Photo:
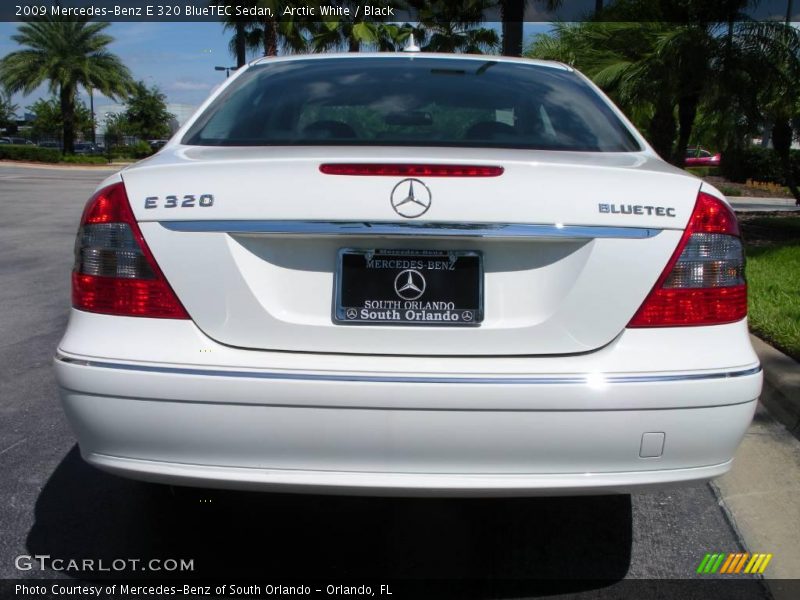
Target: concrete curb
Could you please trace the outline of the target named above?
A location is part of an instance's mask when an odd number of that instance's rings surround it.
[[[764,372],[764,384],[761,397],[761,401],[773,416],[778,420],[796,437],[800,440],[800,363],[779,351],[755,336],[751,335],[753,346],[761,362]]]

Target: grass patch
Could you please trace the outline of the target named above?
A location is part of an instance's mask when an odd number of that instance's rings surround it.
[[[686,171],[698,177],[702,178],[710,176],[715,176],[719,174],[719,167],[714,167],[703,166],[699,167],[685,167]]]
[[[796,359],[800,360],[800,217],[761,217],[748,223],[756,225],[761,232],[771,229],[779,241],[769,242],[761,234],[757,242],[751,242],[746,245],[747,263],[746,270],[749,292],[749,323],[753,332]]]
[[[105,156],[89,155],[63,155],[60,160],[61,163],[81,165],[106,165],[110,162]]]
[[[735,187],[729,186],[722,186],[718,189],[726,196],[742,196],[742,193],[740,189]]]

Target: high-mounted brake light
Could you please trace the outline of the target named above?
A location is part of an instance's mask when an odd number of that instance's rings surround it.
[[[344,163],[343,163],[334,163],[330,164],[322,164],[319,168],[322,173],[332,175],[371,176],[418,177],[496,177],[503,174],[505,168],[498,166],[461,165],[411,164]]]
[[[706,193],[700,192],[685,231],[673,255],[649,295],[628,325],[633,328],[650,327],[711,325],[734,322],[743,319],[747,313],[747,296],[744,275],[744,255],[735,214],[723,201]]]
[[[99,190],[89,201],[84,210],[75,246],[75,263],[72,276],[72,303],[75,308],[86,311],[117,315],[162,318],[189,319],[188,314],[169,285],[149,249],[133,216],[123,183],[119,182]]]

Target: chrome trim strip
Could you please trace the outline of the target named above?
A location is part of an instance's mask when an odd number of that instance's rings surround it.
[[[585,239],[608,238],[639,239],[655,237],[662,229],[625,227],[549,224],[495,223],[388,222],[324,221],[302,220],[206,220],[200,221],[159,221],[160,225],[169,230],[179,232],[218,232],[240,234],[330,236],[439,237],[510,239],[551,238]]]
[[[56,354],[55,360],[72,365],[149,373],[279,380],[386,383],[512,385],[555,385],[574,384],[601,385],[609,383],[639,383],[714,380],[725,379],[754,375],[762,371],[761,366],[742,370],[716,373],[698,373],[663,375],[614,375],[605,377],[593,374],[566,376],[522,377],[502,377],[402,376],[392,376],[344,374],[340,375],[301,373],[283,373],[252,371],[242,371],[151,366],[78,359]]]

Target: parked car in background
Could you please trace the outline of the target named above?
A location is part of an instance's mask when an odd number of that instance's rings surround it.
[[[159,150],[166,145],[166,144],[168,140],[158,139],[156,140],[148,140],[148,143],[154,151],[158,151]]]
[[[720,191],[661,159],[616,106],[588,79],[561,63],[487,56],[366,53],[279,57],[259,60],[238,70],[160,152],[107,178],[87,203],[76,239],[70,320],[54,360],[62,401],[86,461],[104,470],[144,480],[193,486],[352,494],[489,496],[623,492],[642,486],[704,480],[726,473],[756,408],[763,375],[748,334],[744,256],[736,216]]]
[[[32,141],[28,139],[20,137],[10,137],[11,143],[17,145],[34,145]]]
[[[721,153],[713,153],[701,147],[691,147],[687,149],[685,161],[685,166],[692,166],[696,167],[703,166],[719,166],[721,161]]]
[[[99,152],[97,147],[94,143],[88,142],[83,142],[74,144],[74,154],[85,155],[96,154]]]
[[[40,148],[47,148],[61,150],[62,146],[60,142],[54,141],[45,141],[37,143]]]
[[[11,139],[7,137],[0,137],[0,144],[7,145],[12,144]]]

